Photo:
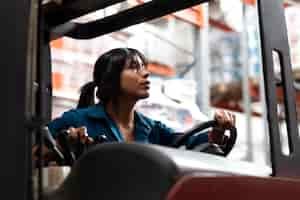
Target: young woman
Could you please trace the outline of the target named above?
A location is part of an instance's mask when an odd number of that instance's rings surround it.
[[[106,137],[107,141],[116,142],[128,142],[151,143],[169,146],[173,144],[178,135],[171,129],[166,126],[162,123],[149,118],[136,111],[134,107],[137,101],[149,97],[149,92],[150,82],[148,81],[149,73],[147,69],[147,62],[144,56],[137,50],[130,48],[118,48],[109,51],[100,56],[94,65],[93,80],[82,87],[78,108],[66,112],[60,117],[47,124],[50,131],[54,136],[62,129],[68,129],[70,138],[75,140],[79,137],[82,142],[92,142],[97,136],[101,135]],[[222,143],[223,137],[224,130],[235,125],[235,116],[230,113],[221,111],[215,113],[215,118],[218,123],[218,127],[207,133],[189,139],[188,143],[194,142],[201,143],[210,142],[217,143]],[[96,105],[94,101],[95,98],[94,93],[99,101]]]

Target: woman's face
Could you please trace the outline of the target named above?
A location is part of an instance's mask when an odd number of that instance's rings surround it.
[[[133,97],[136,100],[146,98],[149,96],[150,83],[148,79],[149,73],[149,72],[139,56],[135,56],[135,58],[129,63],[127,63],[125,67],[121,73],[120,82],[121,90],[122,94],[129,97]]]

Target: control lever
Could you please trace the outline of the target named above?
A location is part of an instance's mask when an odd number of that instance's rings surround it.
[[[46,147],[47,147],[55,153],[59,158],[59,159],[63,161],[65,158],[63,154],[59,149],[56,143],[56,142],[50,132],[48,128],[48,127],[44,126],[46,127],[41,128],[41,132],[44,139],[44,143]]]
[[[63,150],[63,154],[65,158],[66,164],[72,166],[76,159],[75,153],[72,150],[72,148],[68,138],[68,132],[67,130],[63,130],[59,132],[57,136],[57,139],[60,145]]]

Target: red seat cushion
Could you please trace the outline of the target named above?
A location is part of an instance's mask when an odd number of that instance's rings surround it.
[[[168,195],[167,200],[197,200],[201,199],[210,200],[270,200],[285,200],[300,199],[300,180],[283,178],[267,178],[249,177],[243,176],[221,177],[203,177],[195,175],[196,176],[186,176],[182,178],[173,186]]]

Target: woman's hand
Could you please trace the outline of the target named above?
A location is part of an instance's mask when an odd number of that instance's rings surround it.
[[[87,128],[86,127],[82,127],[76,128],[71,127],[67,130],[69,138],[71,142],[75,142],[79,140],[82,144],[91,144],[95,141],[90,137],[88,137],[87,130]]]
[[[87,144],[91,144],[95,141],[90,137],[88,137],[87,131],[86,127],[83,127],[75,128],[72,127],[67,130],[68,134],[68,139],[75,149],[78,148],[78,142],[80,141],[79,145],[80,144],[84,144],[83,145]],[[55,153],[53,152],[44,145],[42,149],[42,156],[43,160],[48,162],[53,161],[55,161],[56,157]],[[38,145],[34,145],[32,149],[32,155],[33,161],[37,161],[38,159],[38,155],[39,147]],[[57,138],[57,144],[59,149],[62,151],[64,150],[59,142],[60,142]]]
[[[225,144],[228,138],[228,137],[224,135],[225,130],[235,126],[236,118],[234,114],[221,110],[215,112],[214,119],[216,120],[217,124],[217,126],[213,128],[212,132],[209,133],[209,142],[212,143],[218,144],[220,145]]]
[[[82,127],[76,128],[71,127],[67,130],[68,136],[68,138],[70,142],[72,151],[73,151],[76,158],[76,159],[81,155],[82,155],[84,151],[88,148],[90,144],[94,143],[94,140],[90,137],[88,137],[87,130],[87,128],[86,127]]]

